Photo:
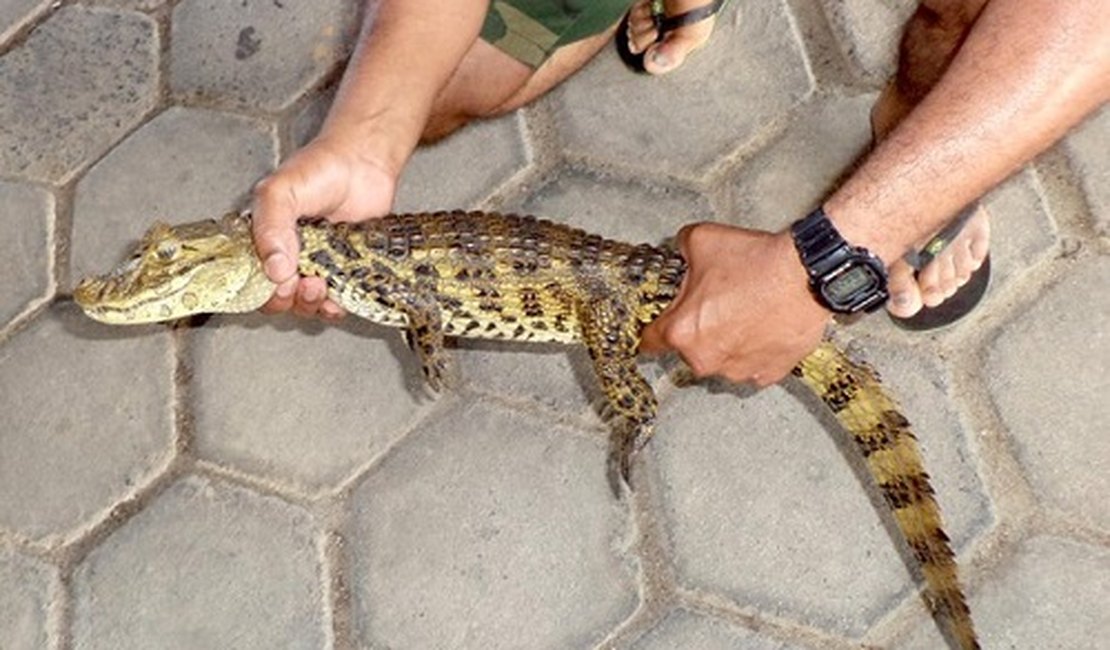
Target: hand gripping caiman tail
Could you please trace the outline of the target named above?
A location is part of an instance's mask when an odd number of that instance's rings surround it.
[[[452,374],[443,343],[446,336],[585,344],[609,406],[620,419],[618,467],[627,481],[631,456],[651,437],[658,404],[654,392],[635,365],[642,328],[656,318],[676,296],[685,273],[685,262],[674,249],[612,241],[569,227],[530,217],[476,212],[441,212],[384,217],[356,224],[331,224],[318,219],[300,219],[297,229],[302,246],[298,271],[325,279],[330,298],[361,318],[402,329],[432,389],[440,390]],[[825,342],[795,369],[795,374],[824,401],[855,440],[925,578],[927,601],[962,650],[978,648],[968,608],[959,586],[955,562],[916,442],[907,423],[870,368],[853,362],[832,343]],[[111,324],[132,324],[171,320],[198,313],[255,311],[271,296],[274,286],[265,276],[251,240],[249,216],[231,214],[223,218],[171,227],[158,223],[147,232],[134,255],[110,274],[81,281],[73,295],[89,317]]]

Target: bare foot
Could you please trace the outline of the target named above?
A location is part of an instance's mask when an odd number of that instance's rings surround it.
[[[955,294],[957,290],[968,282],[972,274],[981,267],[988,254],[990,230],[989,216],[983,208],[979,207],[963,228],[942,251],[938,253],[914,278],[915,269],[903,259],[890,266],[889,273],[889,288],[891,296],[886,308],[892,316],[908,319],[924,307],[936,307]]]
[[[629,11],[628,30],[629,50],[634,54],[644,53],[644,68],[646,72],[657,75],[670,72],[682,65],[688,55],[705,44],[711,36],[716,17],[712,15],[691,24],[678,27],[666,33],[662,41],[656,43],[658,35],[651,13],[652,0],[638,0]],[[714,0],[664,0],[667,16],[672,17],[712,4]]]
[[[981,267],[989,252],[990,226],[988,213],[980,206],[957,235],[915,276],[915,269],[903,259],[891,264],[889,271],[889,288],[891,297],[887,304],[888,313],[899,318],[909,318],[925,307],[936,307],[955,294],[957,290],[968,282],[972,274]],[[912,103],[903,100],[892,84],[885,89],[873,109],[871,119],[874,140],[882,140],[912,108]],[[927,243],[920,242],[919,248]]]

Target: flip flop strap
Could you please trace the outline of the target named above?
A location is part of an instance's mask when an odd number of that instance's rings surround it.
[[[652,2],[652,19],[657,31],[659,41],[667,33],[679,28],[700,22],[715,15],[720,9],[726,0],[715,0],[710,3],[675,16],[666,17],[663,2],[657,0]]]
[[[956,237],[979,208],[979,204],[977,202],[968,206],[962,211],[930,240],[926,244],[921,250],[911,250],[902,257],[910,266],[919,271],[927,265],[942,251],[948,246],[952,239]]]

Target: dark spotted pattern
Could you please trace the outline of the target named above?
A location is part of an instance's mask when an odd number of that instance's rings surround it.
[[[961,649],[973,650],[979,647],[967,604],[959,584],[955,559],[948,537],[944,532],[940,512],[914,436],[905,417],[900,413],[893,401],[882,389],[877,376],[869,366],[851,360],[835,346],[825,343],[795,368],[794,374],[813,387],[844,427],[850,432],[916,561],[920,563],[926,582],[926,596],[935,614],[948,622],[947,631]]]
[[[635,364],[642,327],[658,316],[676,296],[686,269],[682,258],[670,248],[625,244],[535,218],[485,213],[448,212],[418,215],[397,215],[356,224],[330,224],[317,220],[301,220],[298,231],[302,244],[299,272],[325,278],[330,296],[355,315],[403,329],[433,390],[448,384],[452,376],[444,346],[444,335],[585,344],[612,414],[617,415],[613,475],[628,479],[632,455],[650,439],[657,409],[656,397]],[[828,342],[806,357],[795,373],[821,397],[855,441],[926,579],[926,595],[937,615],[946,618],[950,635],[964,650],[979,648],[958,579],[954,557],[913,434],[871,368],[854,362]],[[110,275],[80,283],[74,297],[87,312],[110,322],[149,322],[200,313],[254,310],[273,294],[251,242],[249,219],[231,214],[221,222],[209,221],[174,227],[156,225],[146,234],[138,257]],[[166,286],[187,276],[191,306],[175,298]]]

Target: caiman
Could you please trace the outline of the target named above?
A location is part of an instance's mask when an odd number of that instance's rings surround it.
[[[349,312],[381,324],[401,328],[418,357],[430,386],[438,391],[450,376],[444,337],[454,337],[585,344],[609,406],[620,418],[619,471],[627,482],[631,455],[643,447],[651,435],[657,409],[656,395],[635,364],[642,328],[660,315],[677,294],[687,266],[672,247],[627,244],[533,217],[459,211],[389,216],[354,224],[332,224],[319,219],[300,219],[297,228],[301,246],[299,273],[325,279],[329,297]],[[966,602],[958,582],[956,564],[914,435],[873,371],[827,340],[797,366],[793,373],[820,398],[852,436],[925,578],[925,598],[948,636],[963,650],[979,648]],[[73,297],[91,318],[115,325],[174,320],[194,314],[254,311],[267,301],[275,288],[265,275],[252,243],[250,216],[231,214],[223,218],[174,226],[155,224],[145,235],[133,256],[112,273],[80,282]]]

